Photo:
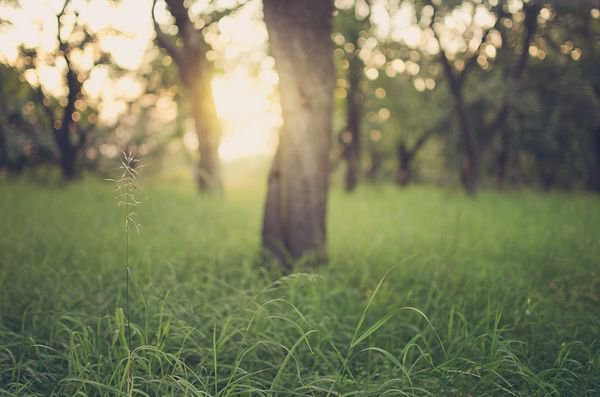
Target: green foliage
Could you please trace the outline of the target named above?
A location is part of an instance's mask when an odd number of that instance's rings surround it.
[[[590,396],[598,394],[600,364],[599,315],[600,202],[593,196],[543,195],[525,192],[504,194],[482,193],[476,202],[454,192],[420,188],[399,191],[386,187],[359,190],[351,196],[333,191],[330,213],[330,263],[312,274],[300,273],[276,280],[256,262],[262,197],[253,190],[230,191],[225,201],[198,197],[193,191],[167,186],[146,186],[139,194],[145,233],[131,236],[132,287],[131,296],[131,333],[133,350],[128,358],[122,264],[122,214],[114,208],[110,184],[89,181],[62,189],[36,187],[22,183],[2,185],[0,237],[0,394],[37,396],[88,395],[110,396],[127,394],[127,373],[133,374],[132,395],[223,396],[328,395],[533,395]]]
[[[589,162],[589,157],[594,155],[593,139],[600,122],[598,114],[600,102],[588,81],[582,78],[580,69],[571,64],[561,65],[555,62],[545,62],[532,65],[529,78],[521,89],[521,94],[514,99],[514,110],[508,127],[516,136],[516,145],[525,160],[531,162],[520,165],[525,169],[520,173],[534,180],[538,176],[544,186],[557,185],[563,187],[572,187],[578,181],[585,180]]]
[[[53,160],[54,156],[52,137],[45,133],[43,123],[39,123],[34,104],[31,100],[33,96],[32,86],[21,80],[18,72],[14,68],[0,63],[0,98],[4,98],[0,103],[0,168],[13,173],[20,173],[25,167],[29,167]]]

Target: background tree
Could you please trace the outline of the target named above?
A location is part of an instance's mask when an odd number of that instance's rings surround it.
[[[296,0],[264,0],[264,16],[269,34],[270,46],[279,76],[280,96],[284,123],[282,127],[278,146],[269,176],[262,235],[264,248],[269,251],[283,264],[290,265],[291,261],[307,255],[322,259],[326,254],[326,213],[329,172],[329,152],[332,129],[333,93],[335,82],[331,42],[333,5],[331,1],[313,0],[300,2]]]
[[[37,49],[21,47],[17,68],[24,76],[31,71],[36,79],[33,86],[33,97],[39,116],[39,121],[44,123],[44,127],[51,131],[58,150],[59,163],[64,179],[74,179],[79,174],[77,164],[88,137],[96,125],[98,112],[86,96],[83,87],[96,66],[111,63],[110,56],[100,49],[97,36],[89,31],[87,27],[79,21],[79,12],[70,6],[70,1],[66,0],[57,16],[57,37],[58,47],[55,52],[48,54],[40,54]],[[62,65],[65,93],[58,98],[44,88],[39,77],[39,68],[46,62],[52,65]],[[91,62],[83,62],[82,58],[88,58]]]
[[[496,2],[495,7],[486,1],[480,4],[462,2],[455,7],[443,6],[428,1],[430,28],[439,48],[439,61],[445,76],[453,101],[465,156],[461,168],[461,180],[468,193],[475,193],[479,184],[482,159],[496,132],[504,122],[509,109],[508,99],[514,92],[514,87],[521,77],[527,61],[529,44],[533,38],[537,24],[537,16],[541,6],[534,1],[523,5],[523,38],[519,44],[520,54],[513,65],[506,67],[511,70],[505,73],[507,83],[513,90],[506,93],[502,102],[494,116],[477,128],[468,109],[469,104],[465,95],[465,86],[468,74],[478,65],[483,69],[489,69],[489,59],[494,58],[496,53],[495,48],[504,45],[505,49],[509,45],[502,41],[499,31],[505,12],[503,2]],[[452,52],[446,47],[457,35],[452,33],[445,21],[461,8],[464,13],[466,7],[472,14],[469,24],[464,27],[461,39],[463,44]],[[486,55],[488,45],[490,49]]]
[[[55,158],[52,137],[48,137],[45,130],[40,125],[35,104],[32,100],[34,96],[33,89],[16,69],[8,65],[0,64],[0,97],[11,99],[0,101],[0,169],[16,176],[28,167],[33,167],[41,164],[53,162]]]
[[[166,0],[167,8],[173,17],[176,34],[172,35],[167,34],[162,30],[155,17],[156,0],[153,0],[152,16],[154,23],[157,44],[167,52],[177,66],[181,83],[190,105],[190,112],[193,119],[198,139],[198,146],[200,158],[197,169],[197,184],[201,191],[220,194],[222,190],[222,177],[218,150],[222,132],[221,125],[217,113],[211,86],[211,82],[214,72],[214,62],[207,57],[208,52],[211,48],[204,36],[205,29],[225,15],[229,14],[233,10],[217,10],[211,0],[207,13],[192,20],[188,6],[184,0]]]
[[[361,159],[362,121],[363,105],[365,101],[365,96],[361,89],[364,78],[364,62],[360,56],[361,45],[370,29],[370,4],[366,1],[359,4],[355,2],[348,8],[338,9],[334,22],[336,32],[335,41],[338,47],[337,52],[343,56],[340,57],[342,67],[339,81],[343,86],[338,88],[343,95],[344,103],[344,126],[339,134],[338,139],[341,146],[341,152],[346,164],[344,183],[345,191],[353,191],[357,186],[362,169]]]

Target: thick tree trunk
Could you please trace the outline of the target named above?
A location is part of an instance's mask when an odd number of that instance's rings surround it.
[[[264,16],[269,34],[271,51],[276,62],[284,124],[281,130],[279,143],[270,174],[262,234],[264,248],[269,251],[285,266],[290,266],[294,260],[307,256],[321,261],[326,255],[326,212],[329,170],[329,152],[332,129],[333,91],[335,81],[330,36],[332,29],[332,2],[323,0],[264,0]]]

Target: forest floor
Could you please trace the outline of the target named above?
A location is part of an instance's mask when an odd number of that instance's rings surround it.
[[[144,186],[138,197],[140,234],[131,233],[129,250],[130,284],[131,355],[128,351],[124,221],[124,209],[116,207],[110,183],[84,181],[63,189],[4,182],[0,187],[0,395],[45,396],[55,395],[226,396],[312,395],[317,396],[478,396],[483,395],[600,396],[600,200],[594,196],[527,192],[483,193],[474,200],[459,192],[420,187],[399,190],[390,186],[363,188],[351,195],[333,190],[329,210],[329,263],[319,268],[299,268],[296,274],[284,277],[258,261],[263,189],[229,191],[223,201],[199,196],[194,191],[170,186]]]

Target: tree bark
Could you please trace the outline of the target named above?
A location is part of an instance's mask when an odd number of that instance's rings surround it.
[[[264,0],[264,17],[269,35],[271,52],[276,62],[284,123],[280,132],[279,142],[269,178],[262,234],[264,248],[289,270],[294,260],[305,257],[319,261],[326,257],[326,214],[329,171],[329,152],[332,129],[333,93],[335,78],[330,37],[332,29],[333,2],[322,0]]]

